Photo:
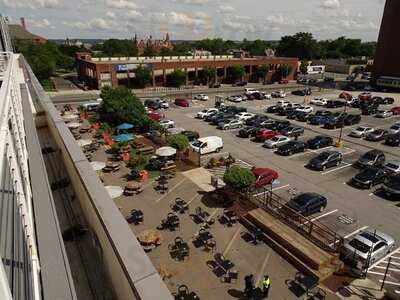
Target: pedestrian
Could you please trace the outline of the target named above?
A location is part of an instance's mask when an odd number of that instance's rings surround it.
[[[268,298],[268,295],[271,283],[270,279],[268,275],[263,275],[265,276],[261,279],[260,284],[262,291],[263,294],[265,298]]]
[[[252,299],[253,295],[254,287],[254,281],[253,274],[252,274],[245,276],[245,287],[244,294],[250,299]]]

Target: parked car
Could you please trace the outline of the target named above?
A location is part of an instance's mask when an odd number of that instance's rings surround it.
[[[230,113],[237,114],[241,112],[246,112],[247,110],[248,109],[244,107],[232,106],[225,106],[220,109],[220,111],[226,113]]]
[[[390,135],[391,134],[395,134],[400,133],[400,123],[395,123],[397,124],[392,125],[389,130]]]
[[[203,119],[209,116],[211,116],[217,113],[218,113],[218,109],[216,108],[207,108],[209,109],[205,109],[197,113],[196,118]]]
[[[357,166],[363,168],[370,166],[374,166],[379,167],[383,166],[385,162],[385,156],[383,152],[375,149],[376,150],[371,150],[365,153],[357,160],[356,165]]]
[[[259,130],[258,130],[255,136],[255,141],[260,142],[265,142],[265,141],[270,139],[280,134],[277,132],[272,130],[266,129],[261,129]]]
[[[309,106],[302,106],[298,107],[294,110],[301,112],[312,113],[313,111],[313,107]]]
[[[247,126],[247,127],[240,129],[238,133],[238,136],[244,138],[255,137],[255,136],[260,129],[259,127],[253,126]]]
[[[379,110],[379,106],[374,104],[370,104],[372,105],[364,105],[360,106],[362,116],[363,115],[373,115],[377,114]]]
[[[148,110],[147,115],[151,120],[158,122],[162,119],[162,115],[159,113],[155,111],[149,111]]]
[[[189,101],[186,99],[177,98],[176,100],[175,98],[175,105],[182,107],[189,107]]]
[[[397,134],[391,134],[385,139],[385,143],[386,145],[396,147],[400,145],[400,133],[395,133]]]
[[[370,92],[364,92],[362,93],[358,96],[359,100],[364,101],[368,101],[372,99],[372,96]]]
[[[395,98],[389,97],[384,97],[380,104],[385,105],[389,104],[393,104],[395,100],[393,99]]]
[[[271,96],[274,98],[284,98],[286,97],[286,93],[285,92],[281,90],[282,91],[275,91],[271,93]]]
[[[267,168],[253,168],[252,171],[256,178],[255,185],[257,188],[272,184],[279,176],[277,172],[274,170]]]
[[[304,129],[303,127],[295,126],[290,126],[286,128],[285,128],[281,131],[282,135],[284,135],[290,137],[300,136],[300,135],[304,134]]]
[[[309,193],[303,193],[298,195],[293,198],[288,202],[287,202],[285,206],[290,208],[300,214],[304,216],[309,216],[315,213],[322,212],[326,208],[327,204],[327,198],[319,194],[315,193],[307,192]]]
[[[193,98],[193,99],[202,101],[206,101],[209,100],[209,96],[204,94],[197,94],[199,95],[195,95]]]
[[[343,159],[343,155],[340,152],[336,151],[324,151],[319,154],[315,157],[310,160],[306,166],[308,168],[316,170],[324,170],[327,168],[333,167],[335,166],[339,166]]]
[[[298,121],[303,122],[307,122],[309,118],[311,115],[310,113],[299,111],[297,111],[296,118]]]
[[[346,104],[345,102],[338,100],[328,100],[326,106],[328,108],[337,108],[345,106]]]
[[[391,110],[390,110],[393,114],[394,115],[399,115],[400,113],[400,106],[395,107],[391,108]]]
[[[357,174],[351,179],[351,185],[361,188],[369,189],[376,185],[384,182],[384,181],[387,177],[387,175],[384,169],[375,167],[367,167]]]
[[[256,115],[253,113],[246,112],[243,112],[236,114],[236,117],[240,120],[244,122],[248,120],[250,120],[254,118],[255,118]]]
[[[329,116],[328,115],[328,119],[324,126],[325,128],[330,129],[340,128],[344,127],[344,120],[347,116],[347,113],[336,113]]]
[[[349,99],[353,98],[352,94],[346,92],[342,92],[339,94],[339,98],[348,100]]]
[[[387,173],[387,174],[392,175],[396,175],[400,174],[400,161],[389,161],[385,163],[384,168]]]
[[[325,106],[327,104],[328,100],[329,99],[318,97],[315,98],[310,101],[310,105],[311,104],[318,106]]]
[[[388,118],[392,116],[393,116],[393,112],[389,110],[378,110],[375,116],[375,117],[380,118]]]
[[[209,86],[209,88],[220,88],[221,87],[221,83],[211,83]]]
[[[366,126],[359,126],[355,128],[350,131],[349,136],[354,137],[361,138],[374,131],[374,128],[373,128]]]
[[[300,105],[302,104],[296,103],[290,103],[284,108],[289,109],[296,109],[304,106]]]
[[[214,152],[219,152],[222,148],[223,150],[223,143],[222,138],[221,138],[217,136],[208,136],[210,137],[206,137],[200,138],[191,143],[190,146],[192,150],[201,154],[206,154]]]
[[[264,112],[269,113],[276,113],[277,111],[280,107],[276,105],[272,105],[274,106],[270,106],[264,109]]]
[[[299,96],[304,96],[311,95],[312,93],[311,89],[309,87],[308,89],[297,90],[290,92],[294,95]]]
[[[333,140],[331,137],[319,135],[320,136],[315,136],[314,138],[310,139],[305,143],[307,143],[307,147],[311,149],[318,149],[328,147],[332,145],[333,144]]]
[[[279,132],[288,127],[292,125],[291,124],[289,121],[285,120],[279,120],[281,121],[276,121],[270,124],[265,125],[264,127],[268,129],[277,131]]]
[[[238,128],[242,128],[243,126],[243,121],[235,118],[236,119],[228,119],[221,122],[217,125],[217,128],[222,130],[226,130]]]
[[[281,79],[279,82],[279,84],[288,84],[289,82],[289,80],[285,79]]]
[[[309,124],[314,125],[325,125],[330,119],[329,120],[329,115],[325,115],[315,114],[316,115],[311,115],[308,119]]]
[[[391,236],[378,230],[370,229],[365,229],[351,238],[351,240],[345,242],[343,248],[342,246],[341,255],[342,259],[349,264],[358,268],[362,271],[364,269],[368,269],[369,265],[377,261],[389,253],[394,249],[395,241]]]
[[[233,119],[235,115],[234,113],[223,113],[219,114],[220,113],[213,115],[210,120],[210,124],[214,125],[218,125],[218,124],[227,120]]]
[[[359,124],[361,120],[361,115],[358,115],[350,114],[346,116],[345,116],[343,120],[344,121],[344,125],[349,126],[357,124]]]
[[[376,142],[379,141],[385,140],[389,134],[389,133],[387,130],[383,129],[375,129],[374,131],[369,133],[365,136],[365,140],[370,141]]]
[[[271,148],[276,148],[287,143],[292,140],[290,138],[282,135],[276,135],[276,136],[270,139],[265,141],[263,146],[267,148],[273,149]]]
[[[264,115],[256,114],[254,118],[246,120],[245,123],[246,125],[251,126],[261,127],[260,124],[264,121],[269,120],[269,118],[268,117]]]
[[[181,132],[181,134],[186,136],[188,138],[189,142],[193,142],[195,140],[199,138],[199,133],[195,131],[189,131],[185,130]]]
[[[324,80],[324,82],[334,82],[335,81],[334,77],[325,77]]]
[[[284,113],[286,114],[287,118],[288,119],[289,119],[293,120],[297,118],[297,116],[300,112],[297,111],[293,109],[287,109],[289,108],[285,109]]]
[[[174,121],[167,119],[162,119],[164,120],[160,120],[159,123],[162,127],[167,128],[165,129],[174,128],[175,126],[175,125]]]
[[[306,145],[304,142],[298,141],[289,141],[289,142],[285,144],[278,147],[276,152],[277,154],[289,156],[297,153],[304,152],[306,149]]]
[[[386,195],[390,197],[393,197],[394,200],[400,200],[400,175],[396,175],[396,176],[389,177],[388,180],[385,181],[382,187],[383,190]]]
[[[228,101],[238,103],[243,101],[244,99],[244,97],[240,95],[234,95],[227,97],[227,99]]]
[[[237,87],[242,86],[246,86],[247,84],[247,82],[245,81],[237,81],[233,83],[232,86],[239,86]]]

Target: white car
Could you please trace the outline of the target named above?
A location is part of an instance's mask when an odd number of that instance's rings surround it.
[[[297,103],[289,103],[286,107],[286,108],[291,109],[295,109],[303,107],[301,104]]]
[[[301,106],[295,109],[295,110],[299,112],[312,113],[313,111],[313,107],[309,106]]]
[[[389,174],[394,175],[400,174],[400,161],[388,161],[384,166],[384,168]]]
[[[169,104],[166,100],[162,99],[159,99],[158,101],[159,103],[161,108],[163,109],[167,109],[169,108]]]
[[[237,102],[242,102],[244,100],[243,96],[239,95],[233,95],[235,96],[230,96],[226,99],[228,99],[228,101],[239,103]]]
[[[175,127],[175,125],[174,121],[167,119],[162,119],[164,120],[160,120],[159,123],[159,124],[165,128],[167,128],[167,129]]]
[[[235,115],[239,120],[244,121],[251,119],[255,117],[255,114],[253,113],[246,112],[242,112],[240,113]]]
[[[244,95],[249,96],[255,93],[261,93],[257,90],[253,89],[250,89],[244,93],[246,94]]]
[[[280,91],[276,91],[271,93],[271,96],[274,98],[284,98],[286,97],[286,93],[282,90]]]
[[[351,105],[359,101],[358,98],[353,96],[352,98],[346,101],[347,105]]]
[[[262,93],[264,97],[264,99],[270,100],[272,96],[270,95],[272,94]]]
[[[400,123],[395,123],[397,124],[392,125],[389,130],[390,135],[391,134],[395,134],[400,133]]]
[[[379,110],[375,116],[375,117],[380,118],[388,118],[392,116],[393,116],[393,112],[388,110]]]
[[[291,141],[291,138],[282,135],[278,135],[270,139],[265,141],[263,146],[270,149],[279,147],[280,146],[285,144],[290,141]]]
[[[284,100],[280,100],[275,104],[279,107],[286,107],[290,104],[292,104],[288,101]]]
[[[216,108],[207,108],[209,109],[205,109],[197,113],[196,118],[201,119],[203,119],[214,114],[218,112],[218,109]]]
[[[209,96],[204,94],[200,94],[196,95],[192,98],[195,100],[205,101],[209,100]]]
[[[370,133],[374,131],[374,128],[373,128],[366,126],[359,126],[355,128],[350,132],[349,136],[360,138],[364,137],[369,133]]]
[[[315,98],[310,101],[310,105],[311,104],[318,106],[325,106],[327,103],[328,99],[319,97]]]

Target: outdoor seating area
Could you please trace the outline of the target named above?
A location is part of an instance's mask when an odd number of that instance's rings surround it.
[[[174,242],[168,245],[168,248],[170,252],[171,256],[174,260],[181,261],[188,257],[189,257],[189,248],[188,243],[184,242],[182,238],[180,237],[176,237],[174,240]]]

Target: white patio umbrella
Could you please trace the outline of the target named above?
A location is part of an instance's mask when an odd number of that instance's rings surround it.
[[[82,140],[78,140],[77,142],[80,147],[84,147],[91,144],[92,142],[92,140],[88,139],[80,139]]]
[[[72,123],[68,123],[67,126],[68,128],[73,129],[79,128],[81,125],[80,123],[76,122],[70,122]]]
[[[92,161],[91,164],[93,169],[96,171],[102,170],[106,165],[106,163],[105,162],[97,161]]]
[[[112,199],[120,197],[123,193],[123,189],[119,186],[105,186],[105,188],[107,191],[109,195]]]
[[[74,120],[78,118],[78,115],[76,114],[66,114],[63,116],[62,117],[65,122],[68,122]]]
[[[164,147],[162,147],[156,150],[156,155],[163,157],[167,157],[172,156],[176,154],[176,149],[168,146]]]

